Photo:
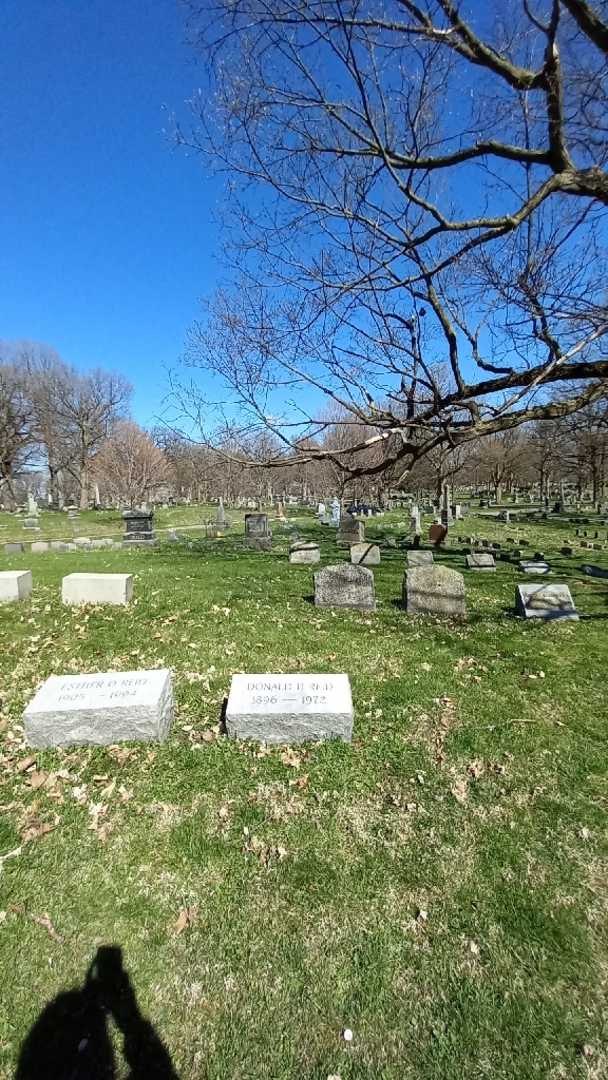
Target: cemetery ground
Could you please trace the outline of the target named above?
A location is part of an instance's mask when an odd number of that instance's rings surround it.
[[[288,534],[274,523],[273,552],[247,552],[235,528],[224,539],[162,545],[156,550],[3,555],[1,568],[33,570],[32,600],[0,607],[2,803],[0,818],[0,1078],[13,1077],[21,1045],[43,1007],[60,992],[80,985],[99,946],[119,945],[142,1011],[161,1037],[182,1080],[197,1078],[448,1080],[471,1078],[605,1077],[608,1073],[608,1032],[605,1009],[608,957],[606,705],[608,582],[582,574],[586,561],[608,568],[608,553],[579,549],[566,558],[558,550],[575,530],[547,521],[519,529],[550,561],[553,580],[568,583],[582,619],[577,623],[527,623],[513,616],[515,585],[525,578],[514,563],[498,562],[495,574],[465,570],[461,548],[451,546],[435,558],[466,574],[468,619],[464,624],[409,616],[400,607],[405,551],[382,546],[382,563],[375,568],[377,613],[318,610],[311,604],[313,567],[288,565]],[[160,744],[32,752],[22,744],[21,714],[37,687],[50,674],[166,667],[173,668],[178,708],[169,740]],[[270,748],[228,740],[218,724],[232,673],[239,672],[348,672],[356,712],[353,742]],[[127,608],[66,608],[60,600],[62,576],[80,571],[133,572],[136,600]],[[320,539],[323,566],[349,557],[311,517],[297,517],[301,537]],[[514,528],[470,516],[450,532],[502,538]],[[366,524],[367,538],[403,537],[402,512]],[[92,534],[94,515],[81,515],[78,534]]]

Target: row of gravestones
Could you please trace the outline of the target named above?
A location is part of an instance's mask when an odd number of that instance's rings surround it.
[[[56,541],[35,541],[30,545],[28,550],[34,554],[43,553],[51,550],[60,552],[81,550],[128,547],[141,547],[154,546],[156,542],[156,537],[153,527],[153,511],[124,511],[123,516],[125,523],[125,531],[122,543],[108,538],[92,539],[88,537],[75,537],[72,542]],[[16,554],[23,553],[25,548],[22,542],[5,543],[4,548],[5,554]]]
[[[133,595],[133,576],[129,574],[85,573],[74,573],[64,577],[62,581],[62,602],[69,605],[94,604],[105,604],[124,605],[129,603]],[[16,602],[27,599],[31,595],[33,587],[33,576],[31,570],[0,571],[0,603]]]

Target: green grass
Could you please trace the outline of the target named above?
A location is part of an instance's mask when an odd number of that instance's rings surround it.
[[[563,625],[524,624],[511,615],[518,569],[500,562],[496,574],[466,573],[469,619],[463,625],[410,617],[399,607],[404,551],[385,547],[375,576],[379,607],[375,615],[313,608],[311,569],[287,564],[287,534],[276,529],[273,553],[245,553],[237,536],[144,552],[93,552],[2,557],[2,569],[30,567],[36,580],[32,602],[0,607],[1,856],[15,850],[0,872],[0,1078],[12,1077],[22,1041],[45,1003],[82,980],[99,945],[120,944],[141,1008],[163,1040],[182,1080],[245,1078],[428,1080],[601,1077],[608,1075],[605,1005],[607,971],[606,712],[608,582],[583,576],[583,561],[608,566],[607,553],[580,550],[568,560],[558,550],[574,530],[548,521],[519,529],[554,566],[552,580],[568,582],[583,619]],[[172,666],[179,706],[170,739],[161,746],[35,752],[36,766],[48,776],[40,789],[18,767],[27,754],[19,721],[24,706],[49,673]],[[218,732],[222,704],[234,671],[349,672],[356,712],[354,743],[271,750],[230,741]],[[60,578],[80,569],[134,572],[136,602],[128,609],[67,609],[60,604]],[[454,532],[496,538],[515,534],[513,527],[468,517]],[[301,534],[321,537],[323,564],[342,560],[332,533],[301,517]],[[399,535],[402,512],[369,524],[367,536]],[[177,526],[212,516],[211,510],[165,511]],[[191,925],[178,935],[174,925],[184,908],[196,908]],[[462,551],[452,546],[439,559],[462,570]],[[96,534],[93,517],[82,517],[78,533]],[[47,915],[57,938],[36,920]],[[340,1037],[344,1027],[355,1033],[350,1045]]]

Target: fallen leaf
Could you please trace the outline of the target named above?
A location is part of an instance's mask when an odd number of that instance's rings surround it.
[[[35,790],[42,787],[47,782],[48,774],[40,770],[36,770],[28,776],[28,782],[30,787]]]
[[[184,930],[191,927],[198,915],[198,906],[192,906],[182,909],[174,925],[174,930],[176,935],[180,935]]]
[[[284,765],[295,768],[299,768],[301,764],[301,757],[291,749],[288,749],[281,754],[281,760]]]
[[[51,938],[61,944],[62,939],[55,929],[47,913],[46,915],[40,916],[32,915],[31,917],[34,922],[46,929]]]
[[[33,756],[28,756],[20,761],[17,765],[15,771],[19,774],[27,771],[34,766],[36,762],[36,758]]]

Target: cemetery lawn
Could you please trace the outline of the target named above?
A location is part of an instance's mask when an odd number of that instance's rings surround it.
[[[1,569],[33,569],[33,600],[0,608],[0,750],[2,757],[0,832],[0,1078],[13,1077],[22,1043],[43,1007],[64,990],[81,985],[98,947],[119,944],[142,1011],[162,1038],[180,1080],[329,1080],[433,1080],[607,1077],[608,895],[606,682],[608,663],[608,581],[583,575],[585,561],[608,567],[607,553],[579,551],[570,559],[558,554],[568,529],[539,524],[529,535],[555,568],[551,580],[569,584],[582,621],[557,625],[525,623],[512,617],[515,585],[527,577],[505,562],[492,574],[465,571],[469,617],[463,625],[407,616],[399,605],[405,557],[402,550],[382,547],[382,564],[374,569],[379,606],[376,614],[314,609],[311,568],[287,564],[288,535],[276,531],[273,553],[244,553],[237,538],[162,546],[156,551],[1,556]],[[23,746],[22,709],[48,674],[161,667],[174,669],[178,712],[167,743],[39,752]],[[353,743],[270,749],[228,741],[218,723],[233,672],[348,672],[356,711]],[[82,570],[135,573],[135,601],[128,609],[65,609],[60,602],[61,577]],[[331,534],[302,517],[301,535],[321,538],[323,566],[342,559]],[[367,536],[399,535],[398,513],[368,527]],[[499,527],[467,519],[458,529],[496,536]],[[465,558],[458,548],[446,550],[438,560],[462,570]]]

